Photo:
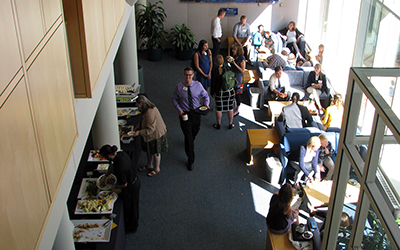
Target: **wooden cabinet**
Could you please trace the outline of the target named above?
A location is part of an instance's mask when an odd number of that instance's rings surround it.
[[[20,55],[18,47],[18,42],[16,30],[13,17],[12,6],[10,1],[0,1],[0,14],[1,18],[0,25],[0,66],[0,108],[5,99],[8,94],[4,92],[6,88],[22,66]]]
[[[2,249],[33,249],[38,239],[47,214],[50,206],[46,184],[43,173],[39,151],[32,119],[24,77],[16,79],[14,84],[15,88],[0,110],[0,136],[3,140],[0,144],[0,151],[2,156],[1,165],[0,185],[2,205],[1,204],[2,224],[0,228],[0,236]]]
[[[64,0],[63,4],[68,36],[68,44],[70,56],[75,95],[76,98],[91,98],[107,56],[109,50],[125,11],[125,0],[119,0],[109,1],[107,0]]]
[[[55,198],[66,168],[68,164],[78,135],[74,105],[74,96],[67,48],[65,27],[59,0],[36,0],[30,1],[13,0],[9,1],[0,1],[0,34],[2,38],[0,44],[0,135],[2,142],[0,146],[1,162],[0,189],[2,202],[0,207],[4,224],[0,228],[0,240],[4,249],[36,249],[40,240],[48,220],[50,209]]]
[[[75,116],[74,101],[68,64],[68,58],[65,49],[66,45],[65,38],[65,30],[63,25],[60,25],[27,72],[30,93],[35,125],[37,129],[38,137],[42,155],[44,168],[51,199],[55,196],[57,188],[59,184],[65,168],[68,163],[77,135],[77,128]]]

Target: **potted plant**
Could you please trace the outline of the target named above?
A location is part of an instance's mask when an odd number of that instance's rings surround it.
[[[172,45],[175,47],[177,59],[182,60],[189,60],[191,59],[193,55],[194,47],[197,43],[195,36],[190,28],[184,23],[180,26],[181,25],[175,25],[175,27],[171,29],[172,31],[171,30]]]
[[[163,49],[162,42],[167,42],[166,35],[167,33],[164,29],[164,23],[167,16],[164,9],[159,5],[164,3],[162,1],[158,1],[154,4],[148,3],[147,5],[137,4],[143,8],[138,10],[137,15],[137,22],[139,38],[143,39],[140,48],[147,48],[149,60],[154,61],[160,61],[162,58],[162,51]]]

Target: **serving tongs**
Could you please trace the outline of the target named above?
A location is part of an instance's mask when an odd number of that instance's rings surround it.
[[[115,219],[116,215],[117,214],[111,214],[110,217],[110,219],[105,222],[102,226],[106,228],[112,221],[114,217]]]

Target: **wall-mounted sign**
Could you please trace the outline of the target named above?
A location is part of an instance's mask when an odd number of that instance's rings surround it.
[[[221,9],[225,10],[226,13],[224,14],[227,16],[233,16],[238,15],[238,8],[223,8]]]

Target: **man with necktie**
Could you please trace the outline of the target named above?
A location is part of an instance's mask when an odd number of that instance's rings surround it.
[[[272,100],[285,101],[289,101],[290,99],[291,94],[290,89],[290,84],[288,75],[284,72],[283,71],[281,66],[277,66],[276,68],[275,66],[275,73],[270,77],[269,86],[269,92],[271,99]]]
[[[174,106],[179,113],[180,121],[180,125],[184,135],[185,145],[185,150],[188,160],[187,167],[189,171],[193,170],[193,166],[195,158],[194,147],[194,140],[200,129],[201,119],[201,115],[195,111],[201,106],[200,97],[203,102],[203,105],[209,109],[209,105],[210,101],[207,91],[203,87],[201,83],[197,81],[193,81],[194,72],[192,68],[188,67],[184,69],[184,75],[185,81],[178,83],[173,94],[172,100]]]

